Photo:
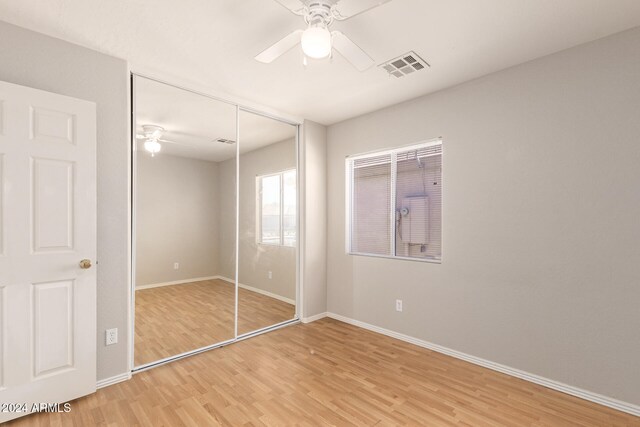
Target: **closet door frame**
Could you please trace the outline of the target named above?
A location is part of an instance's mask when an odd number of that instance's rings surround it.
[[[303,315],[302,303],[303,288],[302,277],[304,238],[303,226],[304,182],[304,170],[301,170],[302,163],[301,136],[301,122],[263,111],[203,92],[162,80],[154,77],[139,73],[130,72],[130,100],[131,116],[130,129],[131,133],[130,146],[130,175],[129,180],[130,190],[129,241],[131,254],[129,258],[130,286],[129,299],[128,344],[128,364],[130,373],[136,373],[190,356],[217,348],[299,322]],[[135,220],[136,216],[136,162],[137,158],[136,141],[136,80],[141,78],[149,80],[234,106],[236,110],[236,197],[235,270],[234,284],[235,288],[234,329],[234,338],[182,353],[138,366],[134,366],[135,314],[136,240]],[[240,200],[239,196],[241,128],[240,119],[240,112],[251,113],[282,122],[295,127],[297,203],[296,240],[296,302],[294,318],[246,333],[238,335],[238,285],[239,263],[239,235],[240,231],[239,218]]]

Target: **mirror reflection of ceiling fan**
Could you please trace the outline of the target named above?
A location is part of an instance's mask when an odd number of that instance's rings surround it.
[[[161,151],[162,146],[160,142],[176,143],[168,140],[161,139],[163,134],[166,131],[162,127],[155,125],[142,125],[143,133],[136,135],[136,138],[140,140],[144,140],[144,149],[151,153],[152,157],[157,153]]]
[[[145,150],[153,156],[161,151],[162,147],[161,143],[168,143],[193,148],[194,144],[185,143],[162,139],[163,134],[167,131],[163,127],[156,125],[142,125],[142,134],[137,134],[135,138],[144,142],[143,146]],[[212,142],[217,143],[224,144],[227,146],[231,146],[235,144],[235,140],[228,139],[220,137],[213,140]]]
[[[304,60],[305,66],[307,58],[320,59],[330,57],[334,49],[360,71],[364,71],[374,65],[375,61],[349,38],[340,31],[330,31],[329,29],[334,20],[343,21],[385,3],[391,0],[275,0],[296,15],[302,16],[307,26],[305,30],[296,30],[259,54],[255,58],[258,62],[270,63],[300,43],[304,54]]]

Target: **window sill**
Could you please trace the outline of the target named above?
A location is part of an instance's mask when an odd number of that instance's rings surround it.
[[[285,245],[274,243],[257,242],[257,243],[259,246],[278,247],[295,249],[296,247],[296,245],[290,246],[292,245]]]
[[[440,259],[419,258],[396,256],[375,254],[361,253],[351,252],[347,252],[347,255],[359,256],[364,257],[379,258],[397,260],[411,261],[424,263],[435,264],[442,264],[442,260]]]

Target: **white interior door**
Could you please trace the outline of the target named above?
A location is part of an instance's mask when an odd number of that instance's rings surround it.
[[[95,264],[96,248],[96,111],[94,103],[7,83],[0,82],[0,403],[5,405],[0,414],[0,422],[23,415],[23,410],[32,411],[34,403],[61,403],[96,391],[96,268],[80,261],[86,258]]]

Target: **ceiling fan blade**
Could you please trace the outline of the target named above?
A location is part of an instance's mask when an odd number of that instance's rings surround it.
[[[300,43],[303,30],[296,30],[285,37],[270,47],[266,49],[255,57],[256,60],[263,63],[270,63],[291,49],[295,46]]]
[[[392,0],[338,0],[334,10],[334,17],[338,20],[345,20],[379,6]]]
[[[174,141],[162,139],[157,140],[160,142],[175,144],[180,145],[188,145],[186,144]]]
[[[344,57],[359,71],[364,71],[374,65],[375,61],[365,52],[350,39],[340,31],[332,31],[332,44],[334,49]]]
[[[300,0],[275,0],[281,5],[289,10],[293,13],[297,15],[304,15],[304,11],[306,7],[306,5]]]

